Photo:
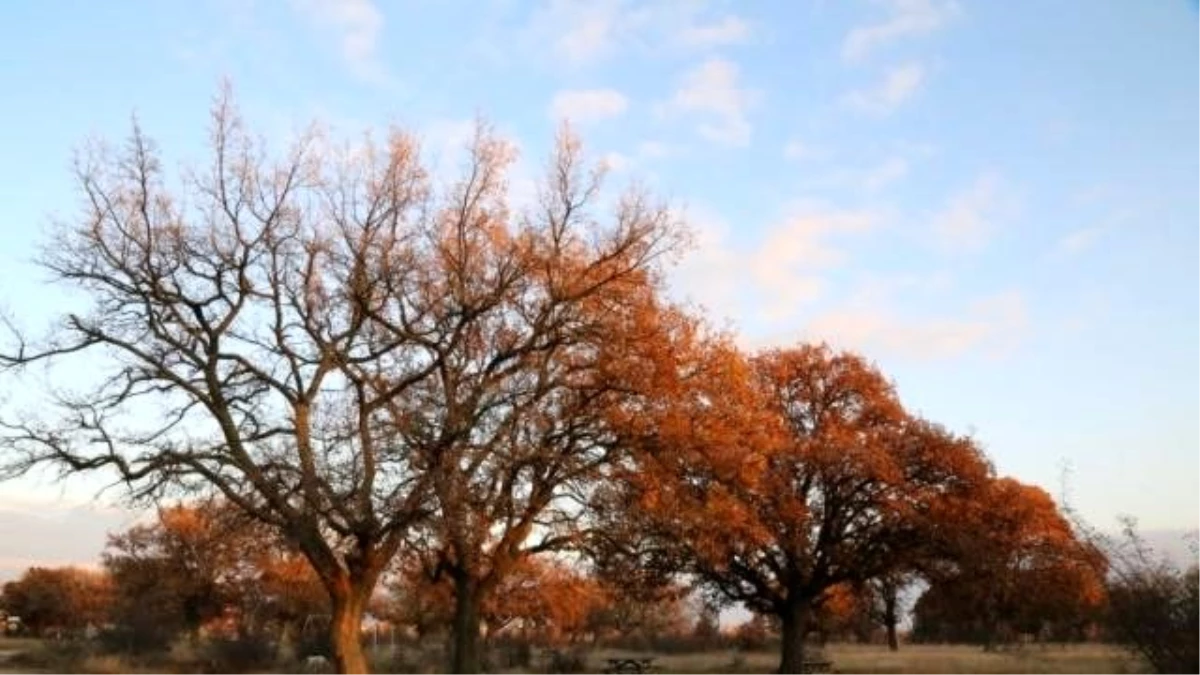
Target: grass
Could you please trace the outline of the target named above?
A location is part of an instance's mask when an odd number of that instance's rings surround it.
[[[1117,646],[1099,644],[1039,646],[1035,645],[984,653],[979,647],[958,645],[903,645],[898,652],[889,652],[885,646],[834,644],[823,649],[824,657],[832,662],[837,673],[1128,673],[1149,672],[1141,662]],[[676,654],[601,649],[587,652],[587,667],[592,672],[601,672],[609,658],[653,657],[660,673],[771,673],[778,665],[778,654],[771,651],[742,652],[731,650]],[[82,672],[87,673],[162,672],[161,668],[150,670],[121,657],[106,655],[87,655],[68,664],[60,658],[66,656],[58,645],[31,639],[0,638],[0,652],[24,652],[34,658],[0,666],[0,672]],[[374,665],[383,673],[388,666],[402,668],[404,672],[437,672],[439,667],[424,654],[418,659],[415,653],[403,660],[379,659]],[[534,665],[536,673],[545,669],[539,659]]]
[[[824,657],[831,661],[836,672],[843,673],[1127,673],[1148,672],[1143,664],[1119,647],[1101,644],[1040,646],[1036,645],[985,653],[977,646],[954,645],[903,645],[898,652],[890,652],[884,646],[832,644],[823,649]],[[723,650],[703,653],[677,654],[635,654],[639,656],[654,656],[661,671],[671,673],[772,673],[778,665],[778,653],[765,651],[743,652]],[[631,652],[601,650],[589,654],[589,667],[596,671],[602,669],[607,658],[636,655]]]

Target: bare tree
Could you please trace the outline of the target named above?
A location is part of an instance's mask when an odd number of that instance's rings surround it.
[[[340,672],[366,671],[358,634],[363,610],[382,571],[414,529],[440,506],[444,521],[473,522],[475,503],[457,499],[493,452],[517,452],[527,423],[497,412],[517,407],[547,386],[534,375],[550,364],[577,307],[599,302],[591,286],[650,272],[649,262],[670,247],[664,220],[647,227],[630,201],[611,230],[587,233],[592,221],[519,219],[507,207],[504,174],[513,153],[480,124],[460,180],[439,191],[423,166],[413,137],[393,130],[384,142],[338,147],[307,132],[278,160],[245,130],[226,92],[213,105],[210,162],[201,170],[187,172],[172,190],[153,143],[136,127],[122,151],[94,150],[76,162],[85,207],[78,218],[60,225],[38,261],[61,284],[80,292],[91,303],[86,311],[65,313],[42,339],[29,339],[9,321],[13,341],[0,352],[0,372],[16,377],[36,363],[49,365],[49,405],[7,413],[1,421],[4,474],[14,476],[44,464],[69,472],[114,470],[135,501],[188,492],[214,493],[280,532],[308,558],[331,597],[331,653]],[[543,202],[574,210],[577,174],[547,185]],[[511,462],[480,480],[495,481],[529,470]],[[96,382],[67,378],[72,369],[101,372]],[[510,515],[527,532],[534,517],[515,510]]]

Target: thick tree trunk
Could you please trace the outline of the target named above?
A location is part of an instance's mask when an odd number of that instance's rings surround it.
[[[805,599],[790,600],[781,615],[782,625],[782,651],[779,672],[784,674],[803,673],[805,657],[805,641],[808,631],[811,613],[810,603]]]
[[[365,673],[369,672],[361,641],[361,627],[365,604],[358,593],[351,592],[347,597],[334,597],[330,629],[330,646],[333,663],[338,673]]]
[[[481,627],[480,605],[481,601],[478,585],[464,575],[455,579],[455,609],[452,628],[449,673],[480,673],[482,668],[482,658],[480,637]]]

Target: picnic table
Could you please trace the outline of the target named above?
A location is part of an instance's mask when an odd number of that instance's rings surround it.
[[[640,674],[652,672],[654,665],[654,657],[646,658],[607,658],[608,666],[603,673],[633,673]]]

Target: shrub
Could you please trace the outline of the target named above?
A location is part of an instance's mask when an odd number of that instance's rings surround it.
[[[239,636],[232,638],[213,638],[206,643],[203,650],[203,656],[206,663],[215,672],[244,672],[250,670],[260,669],[273,663],[275,654],[274,645],[263,636]]]
[[[491,650],[495,656],[494,660],[502,668],[511,669],[515,668],[522,669],[528,669],[532,665],[534,652],[532,644],[528,640],[520,639],[509,639],[497,643]]]
[[[142,654],[155,654],[167,652],[176,636],[174,628],[162,628],[149,623],[142,623],[137,625],[118,625],[100,632],[96,638],[102,651],[111,653]]]
[[[574,650],[552,650],[548,652],[548,661],[546,671],[550,673],[561,673],[566,674],[588,672],[586,656],[580,651]]]
[[[1200,672],[1200,567],[1194,562],[1185,570],[1157,553],[1139,534],[1134,519],[1124,518],[1121,538],[1102,535],[1075,515],[1075,526],[1107,557],[1108,589],[1107,627],[1110,639],[1122,644],[1141,656],[1154,671],[1162,673]],[[1188,543],[1194,561],[1197,554],[1197,542],[1194,538]]]

